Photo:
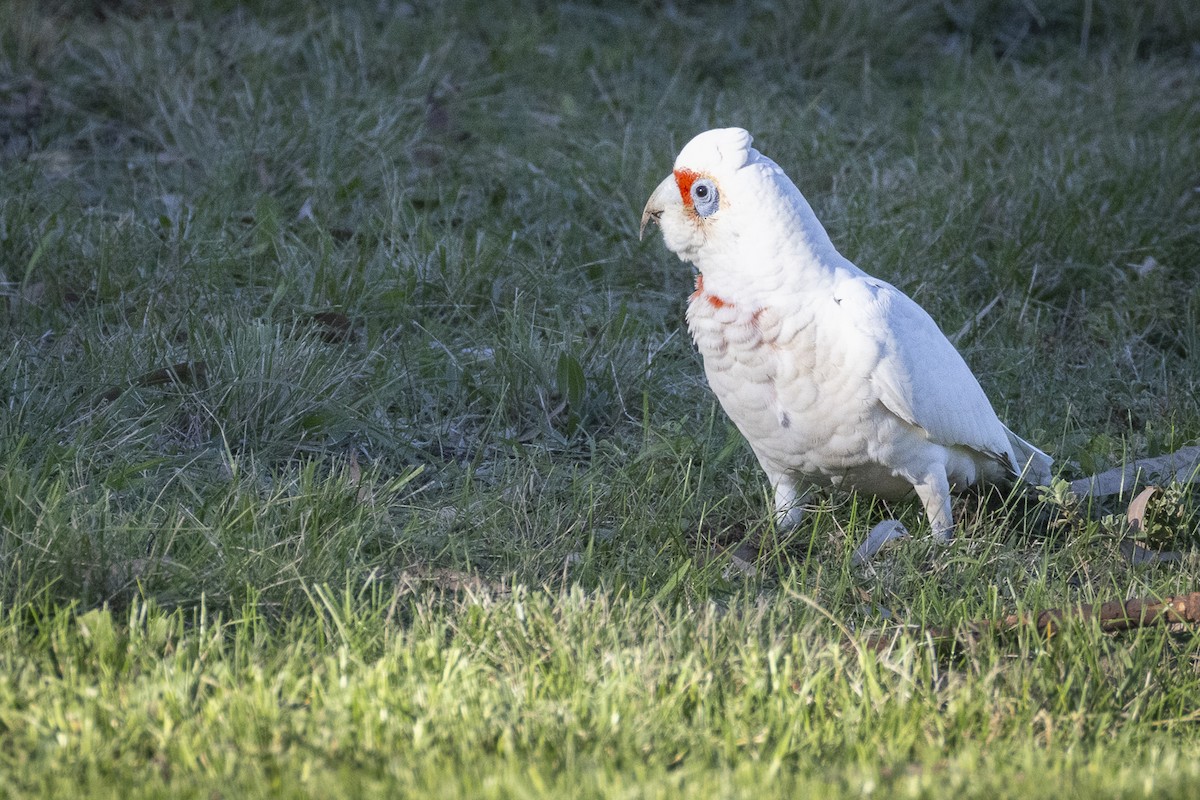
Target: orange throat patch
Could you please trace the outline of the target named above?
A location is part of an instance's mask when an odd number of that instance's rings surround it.
[[[707,303],[715,309],[720,309],[728,307],[733,307],[733,303],[726,301],[715,295],[706,293],[704,287],[703,274],[697,274],[695,281],[695,291],[688,297],[689,303],[699,300],[703,298]]]

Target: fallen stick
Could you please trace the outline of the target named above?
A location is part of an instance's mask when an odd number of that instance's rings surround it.
[[[1131,493],[1139,483],[1150,480],[1164,484],[1172,482],[1186,483],[1200,481],[1200,446],[1189,446],[1165,455],[1133,461],[1121,467],[1114,468],[1090,477],[1080,479],[1071,482],[1071,491],[1079,497],[1099,497]]]
[[[951,649],[966,641],[978,640],[988,633],[1005,634],[1027,627],[1034,627],[1041,635],[1050,636],[1065,624],[1096,621],[1103,632],[1114,632],[1160,624],[1200,625],[1200,591],[1161,599],[1141,598],[1097,604],[1082,604],[1065,608],[1045,610],[1035,615],[1012,614],[999,619],[968,622],[956,627],[928,627],[910,626],[887,633],[869,635],[864,642],[865,646],[878,652],[890,650],[904,634],[916,634],[931,641],[938,650]]]

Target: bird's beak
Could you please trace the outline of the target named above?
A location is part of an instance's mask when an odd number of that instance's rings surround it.
[[[658,223],[666,207],[667,202],[673,197],[678,198],[678,187],[673,174],[666,177],[657,187],[651,195],[643,211],[639,231],[639,241],[643,238],[647,225],[651,222]]]

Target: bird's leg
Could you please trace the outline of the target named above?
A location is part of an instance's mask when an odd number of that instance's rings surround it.
[[[793,479],[787,474],[772,476],[772,483],[775,493],[775,510],[777,527],[782,530],[789,530],[798,527],[803,518],[804,512],[803,504],[804,493],[799,492]]]
[[[955,528],[952,516],[950,486],[944,469],[938,469],[927,475],[920,481],[914,483],[914,489],[924,508],[932,527],[933,536],[939,543],[947,544],[952,540]]]
[[[794,480],[789,475],[768,473],[775,495],[775,508],[776,530],[768,529],[762,536],[754,535],[750,536],[734,549],[734,555],[753,565],[761,555],[775,540],[776,531],[793,529],[801,523],[804,511],[803,507],[804,493],[798,491]]]

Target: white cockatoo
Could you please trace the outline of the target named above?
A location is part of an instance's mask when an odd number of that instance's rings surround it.
[[[1050,481],[1051,458],[1001,423],[973,373],[927,312],[897,288],[862,271],[838,252],[805,198],[779,166],[752,147],[752,135],[738,127],[701,132],[680,151],[672,171],[651,194],[642,216],[640,236],[650,222],[659,223],[666,247],[699,270],[686,315],[692,337],[703,358],[707,379],[723,408],[749,442],[774,489],[776,511],[782,524],[793,526],[800,522],[804,492],[812,486],[836,486],[897,500],[914,492],[923,504],[935,536],[944,542],[953,536],[951,491],[980,483],[1010,483],[1018,477],[1040,485]]]

